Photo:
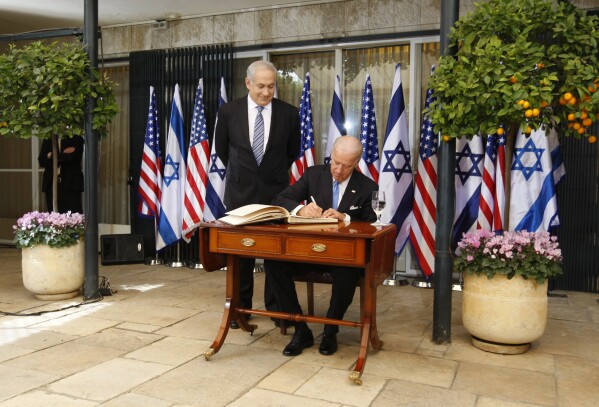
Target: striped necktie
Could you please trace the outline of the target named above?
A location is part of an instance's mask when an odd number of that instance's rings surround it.
[[[252,147],[253,153],[256,159],[257,164],[260,165],[264,154],[264,122],[262,114],[262,110],[264,109],[264,106],[257,106],[258,111],[255,122],[253,141]]]
[[[337,210],[338,206],[339,196],[339,182],[335,181],[333,183],[333,195],[332,208],[335,210]]]

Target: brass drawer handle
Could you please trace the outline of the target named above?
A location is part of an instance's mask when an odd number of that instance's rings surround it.
[[[325,244],[319,243],[314,243],[311,247],[312,250],[319,253],[326,251],[327,248]]]
[[[250,238],[244,238],[241,240],[241,244],[246,247],[251,247],[255,245],[255,240]]]

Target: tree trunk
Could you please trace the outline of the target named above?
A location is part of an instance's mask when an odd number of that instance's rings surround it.
[[[58,143],[58,137],[54,134],[51,139],[52,149],[52,169],[53,167],[52,176],[52,206],[54,212],[59,212],[58,205],[58,156],[59,152]]]
[[[506,170],[504,175],[505,179],[505,203],[504,212],[505,216],[503,228],[506,232],[509,228],[510,200],[511,200],[511,168],[514,151],[517,135],[519,130],[519,126],[517,124],[513,124],[508,127],[506,142],[506,152],[505,156],[506,160]]]

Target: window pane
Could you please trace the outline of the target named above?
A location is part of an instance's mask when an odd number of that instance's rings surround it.
[[[409,77],[410,45],[405,45],[343,50],[344,89],[343,100],[346,117],[346,124],[349,134],[359,137],[362,102],[362,98],[367,74],[370,74],[376,115],[378,140],[379,148],[383,145],[396,64],[401,63],[401,77],[407,116],[409,119]]]
[[[310,72],[310,90],[314,132],[315,136],[315,144],[316,164],[323,163],[326,145],[328,124],[335,82],[334,51],[295,54],[272,55],[270,59],[278,69],[277,88],[278,98],[287,102],[299,108],[300,100],[306,73]]]

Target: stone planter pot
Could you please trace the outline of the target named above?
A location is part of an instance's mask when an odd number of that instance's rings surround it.
[[[479,276],[474,274],[464,273],[464,282],[462,312],[463,326],[473,337],[473,345],[481,349],[497,353],[511,354],[524,353],[530,348],[530,343],[540,337],[546,328],[547,318],[547,280],[542,284],[516,276],[510,280],[504,275],[496,275],[489,280],[486,275]]]
[[[25,288],[34,294],[40,300],[60,300],[72,298],[78,295],[84,280],[84,244],[81,239],[76,245],[60,248],[53,248],[43,245],[22,249],[22,277]]]

